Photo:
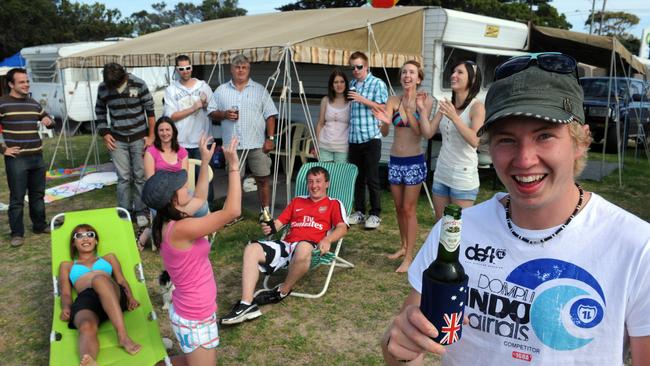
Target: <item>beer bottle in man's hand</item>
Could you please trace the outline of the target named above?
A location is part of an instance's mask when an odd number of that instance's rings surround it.
[[[458,341],[461,337],[464,308],[467,301],[468,286],[468,278],[463,267],[459,261],[459,251],[461,232],[461,207],[451,203],[445,208],[440,231],[437,259],[422,273],[422,288],[420,309],[431,323],[435,326],[439,334],[434,340],[442,345],[448,345]]]
[[[271,229],[270,235],[272,235],[276,233],[277,232],[275,226],[273,217],[270,214],[267,208],[263,208],[262,213],[260,217],[260,223],[264,223],[270,227]]]

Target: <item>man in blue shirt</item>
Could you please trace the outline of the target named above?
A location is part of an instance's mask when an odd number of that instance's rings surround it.
[[[349,132],[349,161],[358,167],[359,173],[355,185],[355,211],[349,218],[349,224],[358,224],[365,222],[365,229],[376,229],[380,224],[381,220],[379,216],[381,212],[379,170],[378,166],[381,155],[381,133],[379,128],[380,122],[374,118],[371,110],[375,107],[383,108],[388,98],[387,85],[380,79],[370,74],[368,66],[368,57],[362,52],[357,51],[350,56],[349,63],[352,68],[353,79],[350,83],[350,91],[347,98],[351,100],[351,114]],[[365,192],[366,185],[368,186],[370,201],[370,208],[369,215],[366,219]]]

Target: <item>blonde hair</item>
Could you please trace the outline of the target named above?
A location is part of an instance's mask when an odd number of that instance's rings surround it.
[[[591,131],[587,128],[584,128],[584,125],[574,119],[573,121],[569,123],[569,133],[573,141],[574,147],[575,149],[584,148],[584,153],[580,157],[576,159],[573,170],[574,178],[577,178],[583,171],[586,166],[588,154],[589,147],[592,141]]]

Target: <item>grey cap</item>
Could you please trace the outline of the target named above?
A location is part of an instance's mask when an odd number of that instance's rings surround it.
[[[480,136],[498,120],[509,117],[528,118],[533,118],[555,123],[570,123],[573,119],[584,124],[583,95],[583,90],[574,74],[562,74],[543,70],[533,65],[528,68],[503,79],[496,81],[490,86],[485,100],[486,114],[486,121],[476,134]]]
[[[185,185],[187,181],[187,172],[184,170],[174,172],[162,170],[158,171],[146,181],[143,188],[141,197],[143,202],[149,207],[154,209],[159,210],[169,204],[176,191]]]

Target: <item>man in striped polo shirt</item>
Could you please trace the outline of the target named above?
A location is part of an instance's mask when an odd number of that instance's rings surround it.
[[[207,109],[213,121],[221,123],[223,142],[224,146],[228,146],[232,137],[236,136],[239,141],[238,152],[248,151],[245,161],[254,176],[258,189],[258,195],[262,209],[269,209],[271,196],[270,189],[271,160],[268,154],[274,147],[274,139],[276,119],[278,112],[271,97],[264,86],[250,79],[250,63],[247,57],[240,54],[231,59],[231,69],[232,79],[228,82],[221,85],[216,89]]]
[[[145,180],[144,175],[143,153],[145,148],[153,142],[155,121],[153,99],[144,81],[126,72],[122,65],[115,63],[107,63],[103,69],[103,82],[99,84],[95,109],[98,125],[98,130],[101,135],[115,165],[118,177],[117,190],[118,205],[128,210],[133,210],[136,216],[137,226],[142,227],[147,225],[146,208],[140,197]],[[110,126],[107,120],[110,114]],[[135,192],[131,189],[135,186]]]
[[[353,80],[351,80],[348,97],[351,101],[351,116],[349,126],[349,161],[358,167],[359,172],[355,185],[355,195],[354,212],[349,218],[349,224],[358,224],[365,222],[365,229],[376,229],[380,224],[381,220],[379,216],[381,212],[380,198],[379,163],[381,156],[381,133],[379,128],[380,122],[372,115],[372,109],[376,107],[383,108],[388,98],[387,86],[382,80],[374,76],[369,72],[367,56],[362,52],[357,51],[350,56],[349,63],[352,69]],[[366,184],[369,190],[370,210],[367,219],[365,214],[366,210],[365,200]]]
[[[42,155],[42,142],[38,133],[38,122],[49,128],[54,128],[54,123],[38,102],[29,96],[30,85],[26,70],[21,68],[14,68],[7,73],[7,77],[10,93],[0,98],[0,123],[3,128],[3,135],[6,146],[0,144],[0,151],[4,155],[7,180],[10,192],[10,201],[8,213],[11,235],[11,246],[16,247],[23,244],[24,230],[23,218],[24,196],[27,191],[29,199],[29,210],[33,233],[50,233],[45,216],[44,196],[46,167]]]

